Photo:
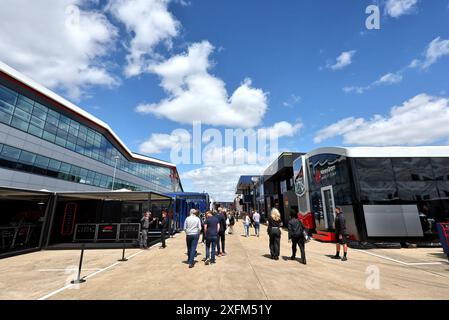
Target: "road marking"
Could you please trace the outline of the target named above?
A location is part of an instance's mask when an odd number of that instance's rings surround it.
[[[442,262],[433,262],[413,263],[409,263],[398,260],[388,257],[370,252],[364,250],[356,249],[355,248],[356,251],[371,255],[376,257],[394,262],[400,264],[407,266],[411,266],[428,265],[440,265],[445,264]]]
[[[39,272],[63,272],[71,270],[78,270],[78,267],[74,267],[76,268],[57,269],[42,269],[36,270]],[[99,268],[89,268],[85,269],[82,270],[86,271],[96,271],[101,269]]]
[[[45,300],[67,289],[72,287],[77,284],[70,284],[61,288],[49,293],[46,295],[37,299],[38,300]],[[96,275],[113,267],[119,264],[120,264],[120,262],[116,262],[106,267],[101,269],[97,269],[97,271],[87,275],[88,276],[83,277],[83,279],[88,279]],[[139,254],[145,251],[141,250],[137,252],[126,258],[130,259]],[[89,270],[87,269],[82,269],[85,270]]]
[[[120,264],[120,262],[116,262],[104,268],[100,269],[99,268],[93,269],[82,269],[85,270],[96,270],[96,272],[94,272],[82,278],[84,279],[88,279],[94,276],[115,266],[119,264]],[[69,284],[46,295],[42,297],[37,299],[38,300],[45,300],[75,285],[76,284]],[[144,252],[144,250],[139,250],[139,251],[126,258],[130,259]],[[154,247],[160,243],[155,243],[155,244],[149,247],[149,249],[153,248]],[[172,238],[176,238],[178,234],[174,234]],[[57,269],[47,269],[48,270],[52,270],[52,271],[56,270],[60,271]],[[170,238],[169,237],[166,241],[170,240]],[[67,269],[60,269],[65,271]],[[46,269],[41,269],[43,271]]]

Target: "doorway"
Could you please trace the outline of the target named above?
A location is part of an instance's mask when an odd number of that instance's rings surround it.
[[[328,230],[333,230],[334,228],[335,214],[335,203],[334,198],[333,187],[332,186],[329,186],[321,188],[322,201],[323,205],[323,212],[324,216],[325,228]]]

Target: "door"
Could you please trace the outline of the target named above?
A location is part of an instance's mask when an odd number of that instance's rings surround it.
[[[335,206],[333,190],[332,186],[329,186],[321,188],[322,201],[323,205],[323,211],[325,226],[326,229],[331,230],[329,229],[334,229],[335,211]]]

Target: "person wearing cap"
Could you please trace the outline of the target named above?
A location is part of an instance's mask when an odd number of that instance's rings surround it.
[[[195,209],[191,209],[189,217],[186,218],[184,225],[184,230],[186,234],[186,240],[188,260],[189,268],[194,268],[194,260],[198,243],[199,237],[201,230],[201,222],[198,216],[198,211]]]

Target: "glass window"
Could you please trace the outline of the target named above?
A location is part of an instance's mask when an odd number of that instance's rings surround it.
[[[48,115],[46,121],[47,124],[50,124],[54,126],[55,127],[59,126],[58,125],[58,121],[59,123],[58,119],[52,116]]]
[[[50,159],[44,156],[38,155],[35,160],[35,161],[34,165],[41,168],[46,169],[48,167]]]
[[[433,169],[431,163],[430,158],[392,158],[392,162],[395,175],[397,181],[430,181],[434,180]]]
[[[9,113],[5,113],[7,112],[2,111],[1,106],[1,101],[0,104],[0,122],[4,123],[8,125],[10,125],[12,119],[12,115]]]
[[[47,131],[44,131],[42,137],[46,140],[51,142],[54,143],[56,136],[54,134]]]
[[[71,167],[71,165],[66,163],[61,162],[60,168],[59,171],[65,173],[70,173]]]
[[[28,129],[28,133],[29,133],[38,137],[42,137],[43,131],[42,129],[35,126],[31,124],[30,124]]]
[[[45,121],[47,116],[47,108],[37,103],[35,103],[32,113],[35,116],[40,119]],[[44,108],[46,109],[43,109]]]
[[[53,117],[58,121],[60,117],[60,114],[54,110],[49,108],[48,109],[48,115],[49,117]]]
[[[42,129],[43,129],[45,125],[45,121],[35,116],[31,116],[31,118],[30,123],[37,127],[38,127]]]
[[[20,149],[15,148],[10,146],[4,145],[3,148],[2,153],[2,157],[12,160],[18,160],[20,155]]]
[[[60,146],[65,147],[66,143],[66,140],[65,139],[58,136],[55,139],[55,143]]]
[[[437,180],[449,180],[449,158],[432,158],[431,161],[435,176],[436,181]]]
[[[18,117],[14,116],[12,119],[11,124],[11,126],[24,131],[27,131],[28,129],[29,122],[22,119]]]
[[[411,201],[427,201],[434,200],[438,199],[438,192],[436,183],[433,181],[398,181],[397,184],[399,198],[402,200]]]
[[[357,169],[357,175],[360,181],[374,181],[372,182],[381,181],[394,181],[394,174],[391,159],[389,158],[356,158],[355,161]]]
[[[34,164],[34,163],[36,156],[35,154],[24,150],[22,150],[21,153],[19,160],[21,162],[27,164]]]
[[[360,194],[362,202],[366,203],[379,202],[383,202],[395,200],[398,198],[398,194],[395,181],[372,181],[360,180]]]
[[[33,101],[29,99],[22,96],[20,96],[17,102],[16,107],[17,107],[26,112],[31,114],[33,109]]]
[[[59,171],[60,170],[61,162],[57,160],[51,159],[50,160],[48,166],[48,168],[55,171]]]
[[[0,100],[4,101],[9,104],[11,105],[15,105],[18,94],[14,91],[2,85],[0,85]]]

